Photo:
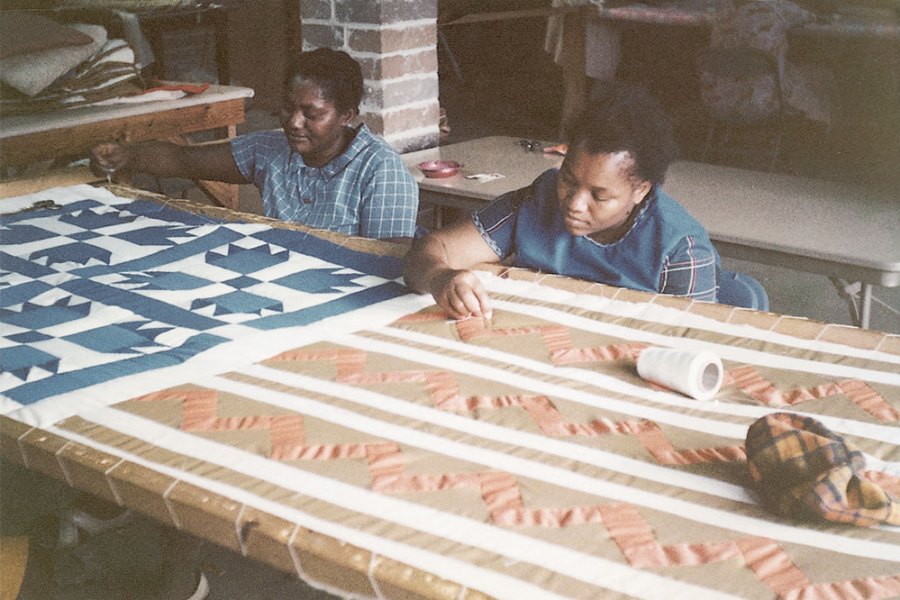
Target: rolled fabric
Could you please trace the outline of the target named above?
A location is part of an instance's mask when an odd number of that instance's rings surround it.
[[[900,525],[900,504],[877,484],[862,477],[865,461],[864,454],[815,419],[791,413],[774,413],[759,419],[749,427],[745,444],[750,474],[763,505],[777,514],[793,518],[816,519],[867,526],[886,524]]]
[[[102,48],[108,39],[106,29],[98,25],[75,23],[68,27],[92,38],[92,43],[82,45],[50,49],[9,57],[0,61],[0,79],[23,94],[33,97],[49,86],[60,77],[92,56]]]

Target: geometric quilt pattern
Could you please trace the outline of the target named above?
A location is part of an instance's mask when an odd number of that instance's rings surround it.
[[[758,313],[695,311],[703,305],[621,299],[566,280],[480,274],[494,302],[492,319],[448,320],[428,297],[408,293],[399,282],[400,260],[355,251],[300,233],[249,223],[220,222],[141,202],[77,197],[59,210],[6,215],[0,221],[0,394],[23,408],[4,415],[16,436],[9,446],[38,467],[58,464],[70,485],[101,488],[123,504],[139,508],[145,497],[176,525],[264,560],[281,552],[299,575],[353,597],[482,598],[636,598],[883,599],[900,597],[900,527],[865,527],[776,516],[753,492],[744,445],[748,426],[769,413],[787,411],[812,416],[860,450],[866,463],[859,476],[900,496],[900,344],[855,329],[844,337],[823,325]],[[642,379],[635,368],[640,353],[651,346],[709,350],[723,360],[724,382],[713,400],[698,401]],[[242,357],[216,369],[169,368],[165,365],[237,351]],[[73,390],[106,379],[116,398],[93,404]],[[34,424],[47,408],[65,403],[69,412]],[[395,577],[381,578],[389,561],[399,564]],[[188,375],[165,380],[166,370]]]
[[[0,216],[0,393],[22,405],[124,375],[145,372],[179,362],[217,346],[257,332],[301,325],[405,293],[395,280],[400,274],[400,261],[355,252],[301,232],[275,229],[261,224],[223,222],[139,200],[118,199],[113,202],[86,197],[55,208]]]
[[[500,597],[592,597],[893,598],[900,594],[900,532],[888,527],[870,529],[776,518],[756,502],[750,488],[742,436],[756,417],[778,409],[813,413],[866,452],[869,467],[861,475],[900,495],[900,428],[895,417],[900,401],[898,357],[820,351],[801,354],[774,334],[731,348],[732,334],[677,326],[670,336],[646,331],[641,320],[590,316],[549,308],[537,291],[534,299],[494,293],[498,304],[490,323],[476,318],[451,322],[433,307],[410,314],[385,327],[374,327],[282,351],[264,361],[188,385],[154,391],[118,405],[113,409],[153,420],[161,429],[178,431],[209,444],[209,460],[224,467],[228,463],[211,455],[219,447],[258,457],[280,469],[269,478],[245,467],[230,476],[253,476],[275,498],[301,492],[293,484],[314,477],[344,484],[339,498],[354,507],[342,513],[356,528],[386,536],[400,513],[420,515],[399,521],[406,529],[396,535],[420,558],[434,548],[430,566],[437,571],[445,554],[464,558],[479,566],[479,576],[459,580]],[[634,361],[644,347],[693,339],[718,347],[728,374],[715,402],[696,402],[639,379]],[[512,594],[491,578],[520,562],[516,578],[529,589]],[[323,515],[337,498],[332,493],[302,490],[307,505],[318,499]]]

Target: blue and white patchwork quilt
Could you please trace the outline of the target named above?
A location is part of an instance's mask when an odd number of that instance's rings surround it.
[[[225,369],[230,363],[262,358],[276,352],[281,345],[307,341],[296,337],[306,326],[327,321],[332,328],[337,317],[342,328],[370,322],[380,302],[406,294],[400,281],[401,261],[394,257],[378,256],[342,247],[305,232],[274,228],[264,224],[223,222],[145,201],[117,197],[106,190],[75,185],[2,202],[0,226],[0,407],[5,414],[61,394],[75,393],[123,378],[188,365],[183,375]],[[390,319],[397,314],[390,310],[380,318]],[[199,359],[217,349],[206,361]]]

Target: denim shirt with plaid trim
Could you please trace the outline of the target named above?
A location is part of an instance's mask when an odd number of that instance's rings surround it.
[[[259,131],[234,138],[231,143],[233,157],[242,174],[255,183],[261,194],[264,214],[269,217],[301,223],[346,234],[372,238],[411,237],[415,231],[418,206],[418,187],[399,155],[383,140],[373,135],[365,125],[360,125],[351,143],[343,153],[322,167],[308,167],[300,155],[292,151],[283,132],[279,130]]]
[[[557,197],[558,169],[551,169],[537,178],[531,186],[501,196],[472,215],[473,220],[485,241],[502,260],[514,255],[514,265],[550,273],[555,273],[626,288],[688,297],[699,300],[716,301],[718,256],[704,228],[676,201],[655,186],[639,207],[639,212],[627,233],[615,243],[601,244],[585,236],[573,236],[565,228]]]

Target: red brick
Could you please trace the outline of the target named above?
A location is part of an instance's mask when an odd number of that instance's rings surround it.
[[[400,105],[425,101],[438,97],[439,91],[438,79],[436,75],[432,76],[419,77],[412,79],[382,81],[380,85],[366,85],[366,103],[378,107],[392,107]]]
[[[336,19],[342,23],[354,23],[393,24],[405,21],[437,18],[437,0],[335,0],[334,5]]]
[[[426,73],[433,73],[437,71],[437,56],[436,49],[432,48],[425,51],[409,55],[387,56],[379,58],[363,57],[355,57],[361,64],[364,78],[372,80],[398,78],[409,74]]]
[[[310,19],[329,20],[333,19],[333,4],[332,0],[305,0],[299,2],[301,19],[306,20]]]
[[[405,153],[423,149],[436,147],[439,142],[439,134],[436,130],[434,133],[423,135],[417,134],[407,138],[393,139],[389,144],[399,153]]]
[[[349,28],[347,39],[349,48],[354,51],[376,53],[381,54],[421,48],[428,49],[436,46],[437,40],[437,30],[436,23],[398,29],[367,29]]]
[[[325,47],[339,49],[343,46],[344,40],[344,29],[341,27],[336,27],[328,25],[301,23],[301,34],[304,50]]]
[[[386,112],[383,117],[384,127],[384,131],[387,136],[399,132],[437,124],[439,119],[439,106],[437,100],[435,102],[422,107],[409,108]]]

